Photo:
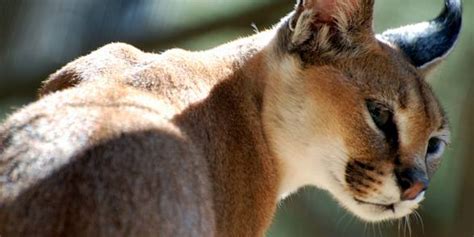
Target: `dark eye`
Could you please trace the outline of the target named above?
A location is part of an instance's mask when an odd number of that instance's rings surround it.
[[[428,143],[427,152],[427,154],[435,154],[439,152],[440,151],[443,144],[443,143],[440,139],[436,138],[431,138]]]
[[[384,130],[384,129],[389,122],[391,122],[392,112],[386,107],[376,102],[372,101],[367,101],[367,107],[370,114],[373,120],[379,129]]]

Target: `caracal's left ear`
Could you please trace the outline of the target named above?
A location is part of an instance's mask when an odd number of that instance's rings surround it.
[[[298,0],[294,11],[286,23],[289,30],[285,36],[289,41],[287,46],[291,51],[300,53],[305,61],[311,61],[311,59],[325,61],[357,54],[361,52],[369,44],[368,41],[373,40],[375,36],[372,28],[374,0]]]
[[[462,22],[462,4],[461,0],[445,0],[445,7],[439,16],[433,20],[403,27],[397,29],[389,30],[378,36],[378,37],[391,43],[400,49],[406,55],[413,65],[419,69],[422,74],[426,74],[436,66],[451,52],[459,38]]]

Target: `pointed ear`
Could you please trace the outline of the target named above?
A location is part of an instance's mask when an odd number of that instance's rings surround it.
[[[396,29],[388,30],[378,37],[391,43],[401,50],[410,61],[421,73],[426,74],[436,67],[439,63],[449,55],[458,41],[462,25],[462,0],[445,0],[444,8],[438,17],[430,21],[402,27]]]
[[[355,10],[360,4],[358,0],[299,0],[297,4],[296,11],[312,10],[315,14],[314,19],[314,23],[324,23],[329,24],[334,21],[339,17],[345,17],[350,16],[355,13]]]
[[[363,44],[366,39],[374,37],[372,26],[374,0],[298,0],[294,13],[290,17],[288,23],[288,27],[291,32],[291,43],[290,48],[311,50],[317,55],[325,55],[336,56],[336,52],[342,55],[348,55],[350,49],[354,49]]]

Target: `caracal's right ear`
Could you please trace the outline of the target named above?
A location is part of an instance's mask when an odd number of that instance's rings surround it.
[[[425,75],[438,65],[453,49],[459,39],[462,23],[462,0],[444,0],[444,8],[438,17],[430,21],[420,23],[406,26],[386,31],[377,37],[381,39],[389,42],[402,52],[409,60],[421,73]]]
[[[304,61],[323,60],[329,60],[361,53],[367,44],[367,40],[371,40],[375,38],[372,27],[374,0],[299,0],[296,5],[294,13],[290,15],[288,20],[287,45],[288,50],[301,54]]]

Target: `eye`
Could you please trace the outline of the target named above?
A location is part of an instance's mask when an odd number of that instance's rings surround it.
[[[388,108],[383,105],[373,101],[367,101],[367,107],[370,114],[373,120],[379,129],[384,130],[385,130],[386,125],[390,122],[391,122],[392,113]]]
[[[431,138],[428,143],[427,152],[428,155],[432,155],[440,153],[443,149],[445,144],[444,143],[441,139],[437,138]]]
[[[382,131],[385,136],[386,141],[389,143],[392,150],[398,150],[398,133],[397,126],[394,120],[393,112],[390,108],[383,104],[372,100],[366,100],[366,104],[368,111],[370,114],[372,119],[380,131]]]

